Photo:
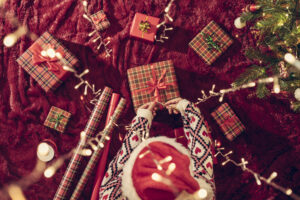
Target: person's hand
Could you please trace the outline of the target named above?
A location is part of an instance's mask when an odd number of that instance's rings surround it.
[[[178,103],[178,102],[182,100],[183,99],[179,97],[171,100],[169,100],[169,101],[165,103],[167,109],[169,113],[170,114],[175,113],[173,114],[178,114],[179,112],[176,108],[176,107]]]
[[[150,102],[148,103],[147,103],[143,105],[140,107],[138,108],[141,109],[146,109],[152,112],[153,118],[156,114],[156,110],[157,112],[158,106],[159,104],[156,102]]]

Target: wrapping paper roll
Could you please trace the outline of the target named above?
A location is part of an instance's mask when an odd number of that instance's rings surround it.
[[[126,100],[122,97],[115,111],[108,124],[102,132],[102,136],[96,150],[93,153],[81,177],[71,197],[71,200],[77,200],[80,196],[86,184],[96,165],[97,164],[101,154],[103,146],[101,148],[101,144],[103,145],[105,142],[105,136],[107,136],[111,134],[114,128],[114,123],[118,123],[117,122],[123,111],[126,105]]]
[[[71,187],[71,185],[83,158],[83,156],[77,153],[85,144],[85,142],[81,140],[80,141],[78,145],[77,144],[76,150],[72,158],[62,179],[59,186],[53,199],[55,200],[59,200],[68,199],[68,191]],[[96,130],[105,111],[112,93],[112,89],[108,87],[105,87],[94,108],[86,126],[84,130],[87,139],[91,137],[94,133]]]
[[[99,191],[103,178],[105,170],[110,144],[111,141],[109,139],[106,144],[100,159],[98,162],[98,165],[96,169],[96,173],[95,180],[92,193],[91,200],[98,200],[99,198]],[[106,120],[106,126],[109,122],[109,121],[115,110],[120,98],[120,95],[116,93],[113,93],[112,96],[110,103]]]

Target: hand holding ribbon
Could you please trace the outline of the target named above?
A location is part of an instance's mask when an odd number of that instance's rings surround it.
[[[154,92],[155,101],[156,101],[160,102],[161,100],[160,93],[159,95],[159,90],[162,90],[167,88],[167,86],[171,86],[171,85],[175,86],[176,84],[175,82],[171,83],[167,83],[164,81],[163,80],[166,74],[166,69],[164,69],[161,75],[158,80],[156,78],[155,71],[153,67],[151,67],[152,78],[146,83],[149,87],[137,90],[134,91],[134,93],[145,91],[148,91],[146,92],[150,93]]]

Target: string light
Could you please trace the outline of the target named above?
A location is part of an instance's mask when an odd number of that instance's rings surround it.
[[[53,166],[51,166],[44,171],[44,175],[46,178],[50,178],[54,175],[56,170],[55,169]]]
[[[26,200],[26,199],[23,193],[21,188],[17,185],[11,185],[10,187],[9,185],[8,192],[8,193],[12,200]]]
[[[201,199],[202,199],[206,198],[208,194],[207,192],[208,191],[204,189],[200,189],[197,193],[198,197]]]
[[[161,34],[157,36],[156,34],[155,37],[155,41],[163,43],[166,42],[163,40],[167,40],[170,38],[167,35],[167,31],[172,31],[173,29],[173,27],[167,27],[166,24],[168,21],[172,22],[174,21],[172,17],[169,15],[170,9],[173,4],[175,0],[171,0],[168,4],[164,10],[164,20],[159,24],[157,26],[158,29],[161,29]]]
[[[243,89],[255,87],[257,84],[258,83],[270,83],[274,82],[274,84],[273,86],[275,91],[279,93],[280,91],[280,87],[277,75],[273,77],[271,77],[259,79],[256,81],[250,82],[237,87],[232,84],[233,86],[232,88],[224,89],[222,89],[218,92],[215,91],[215,84],[213,85],[211,90],[209,91],[209,95],[205,95],[207,94],[203,91],[205,90],[201,90],[202,95],[203,96],[197,99],[198,100],[195,104],[197,105],[208,100],[209,99],[213,97],[220,96],[219,98],[219,102],[222,102],[224,98],[225,94],[237,91]]]
[[[297,59],[296,58],[293,54],[289,53],[286,53],[284,57],[285,61],[290,64],[294,66],[299,70],[300,70],[300,61]]]
[[[78,84],[74,86],[74,89],[79,89],[82,85],[84,88],[83,96],[87,96],[89,90],[90,92],[91,90],[93,97],[91,101],[90,99],[90,103],[94,105],[95,105],[98,100],[98,97],[101,95],[102,91],[101,89],[97,90],[96,88],[95,90],[95,85],[93,84],[91,85],[87,80],[83,79],[83,75],[84,76],[89,73],[89,69],[84,70],[81,74],[78,74],[78,72],[72,68],[66,65],[62,67],[64,68],[63,69],[67,71],[72,72],[76,78],[78,78],[80,82]],[[91,110],[89,109],[88,109],[89,111]]]
[[[232,163],[234,166],[239,167],[244,171],[246,171],[250,173],[254,176],[256,182],[258,186],[262,185],[262,181],[267,184],[280,191],[287,195],[296,200],[300,200],[300,197],[297,195],[293,193],[292,189],[288,188],[285,188],[273,182],[273,181],[277,176],[278,175],[277,172],[274,172],[267,178],[264,177],[259,175],[259,174],[248,168],[247,167],[248,161],[244,161],[246,160],[243,158],[241,159],[241,163],[239,163],[231,159],[230,159],[229,155],[233,153],[233,151],[231,151],[225,154],[222,152],[225,148],[218,146],[216,146],[217,142],[215,140],[215,145],[217,152],[214,156],[215,157],[220,156],[226,159],[224,160],[226,161],[222,162],[222,166],[226,165],[228,163]]]
[[[109,41],[105,42],[100,33],[97,29],[95,25],[92,20],[91,16],[88,11],[87,6],[88,6],[88,2],[86,1],[82,1],[82,4],[84,8],[84,12],[83,17],[88,20],[91,24],[94,30],[87,35],[90,37],[91,37],[95,35],[96,38],[92,40],[93,43],[97,43],[95,42],[100,41],[100,43],[97,47],[97,50],[100,50],[102,46],[104,47],[105,51],[105,57],[109,57],[111,56],[112,48],[111,50],[108,46],[110,43],[110,37],[107,38],[107,40]]]

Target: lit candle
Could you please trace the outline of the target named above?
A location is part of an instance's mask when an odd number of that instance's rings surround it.
[[[45,142],[43,142],[39,144],[38,147],[37,151],[37,155],[40,160],[44,162],[47,162],[53,159],[54,158],[54,154],[55,154],[54,150],[50,145]]]

